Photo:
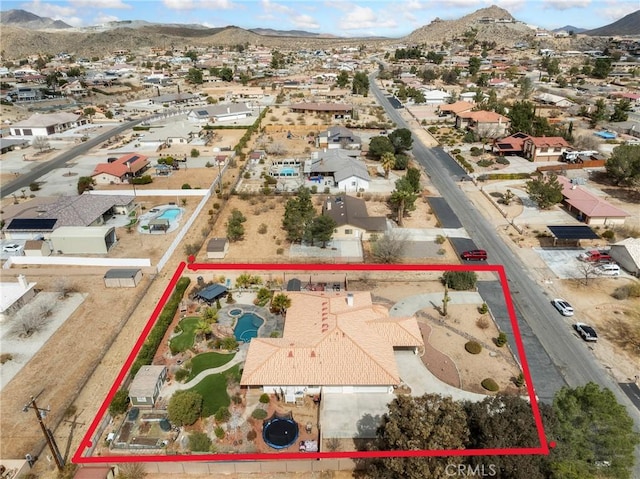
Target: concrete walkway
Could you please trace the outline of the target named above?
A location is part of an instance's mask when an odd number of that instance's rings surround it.
[[[427,307],[431,307],[442,304],[443,293],[425,293],[407,297],[395,304],[390,310],[390,316],[403,317],[414,315],[418,311]],[[479,293],[475,292],[457,291],[449,291],[450,305],[471,304],[481,305],[483,300]]]

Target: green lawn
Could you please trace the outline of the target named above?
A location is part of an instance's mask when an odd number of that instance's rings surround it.
[[[226,391],[226,375],[232,374],[239,378],[240,376],[240,365],[236,364],[228,370],[222,373],[208,376],[201,381],[194,387],[188,390],[199,393],[203,398],[203,406],[202,417],[208,417],[216,413],[219,408],[223,406],[229,406],[230,399]]]
[[[181,334],[170,340],[170,349],[173,354],[186,351],[193,346],[195,338],[195,330],[200,318],[198,317],[189,317],[182,319],[179,323],[179,325],[182,330]]]
[[[204,370],[219,367],[229,362],[235,355],[235,353],[231,354],[223,354],[212,352],[200,354],[191,359],[191,372],[185,382],[188,382]]]

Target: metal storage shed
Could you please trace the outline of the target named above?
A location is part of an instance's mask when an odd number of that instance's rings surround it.
[[[640,278],[640,239],[636,238],[628,238],[611,245],[609,253],[614,260],[623,268],[630,273]]]
[[[50,236],[51,242],[54,250],[63,254],[106,254],[109,250],[116,242],[115,228],[107,226],[79,227],[70,227],[58,227]]]
[[[229,247],[229,241],[225,238],[213,238],[208,241],[207,247],[207,259],[223,259],[226,255],[228,251]]]
[[[105,287],[111,288],[126,287],[136,287],[142,279],[142,271],[139,269],[109,269],[104,276],[104,281]]]

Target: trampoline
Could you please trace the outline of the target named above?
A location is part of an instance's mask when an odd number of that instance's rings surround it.
[[[295,443],[298,437],[299,431],[298,424],[293,420],[292,413],[283,414],[274,413],[270,418],[266,419],[263,425],[263,439],[267,445],[275,449],[283,449],[288,447]]]

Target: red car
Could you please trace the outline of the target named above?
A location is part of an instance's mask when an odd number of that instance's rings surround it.
[[[469,261],[473,260],[478,261],[482,261],[487,260],[487,253],[485,250],[478,249],[466,251],[461,254],[461,258],[464,260]]]

